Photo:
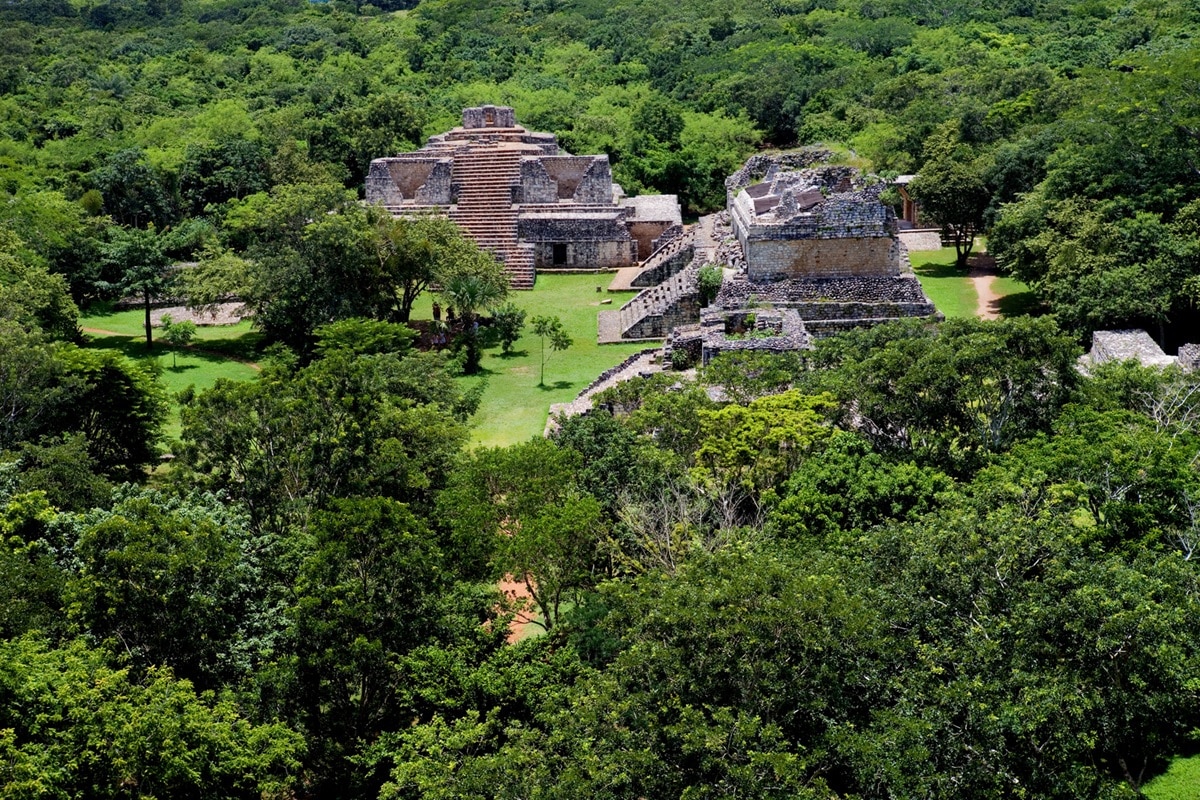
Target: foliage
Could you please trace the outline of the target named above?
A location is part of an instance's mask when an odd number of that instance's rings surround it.
[[[544,378],[545,352],[546,339],[549,339],[552,352],[565,350],[572,345],[573,341],[557,316],[535,316],[531,321],[531,326],[534,333],[541,341],[541,369],[539,381],[539,386],[545,385]]]
[[[178,452],[196,484],[227,491],[248,509],[255,529],[279,530],[323,507],[333,496],[380,494],[417,505],[426,504],[442,482],[453,457],[466,438],[465,419],[478,401],[477,394],[463,394],[448,376],[446,358],[432,354],[381,353],[357,355],[353,351],[335,350],[302,369],[287,361],[266,367],[258,381],[243,383],[220,382],[183,411],[183,448]]]
[[[492,325],[496,329],[500,340],[502,353],[507,354],[512,352],[513,345],[520,337],[525,325],[526,311],[510,301],[494,308],[492,312]]]
[[[187,681],[176,679],[168,669],[153,669],[139,681],[127,671],[109,666],[102,651],[90,649],[80,639],[55,649],[32,635],[0,643],[0,684],[5,703],[0,709],[0,778],[13,796],[60,796],[133,797],[185,796],[216,798],[283,796],[293,780],[304,747],[298,735],[280,723],[252,724],[230,700],[198,695]]]
[[[173,322],[170,315],[163,315],[160,319],[160,325],[163,330],[163,336],[173,347],[187,347],[197,332],[197,326],[190,320],[185,320],[178,322]],[[173,351],[173,368],[177,363]]]
[[[990,197],[984,178],[985,166],[973,162],[977,159],[959,140],[959,133],[952,124],[946,124],[937,130],[925,144],[926,158],[909,188],[913,196],[921,205],[922,211],[951,232],[956,250],[956,264],[964,269],[973,248],[975,238],[981,231]]]
[[[712,264],[704,264],[698,274],[698,283],[701,306],[706,307],[711,304],[719,292],[723,279],[723,272],[719,266]]]

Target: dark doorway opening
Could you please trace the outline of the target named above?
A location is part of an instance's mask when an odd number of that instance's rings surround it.
[[[567,244],[553,244],[553,265],[558,266],[565,265],[567,262]]]

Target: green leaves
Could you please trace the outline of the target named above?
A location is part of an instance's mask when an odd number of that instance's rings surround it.
[[[538,386],[544,386],[545,348],[547,339],[549,340],[551,351],[555,352],[564,350],[570,347],[573,342],[571,338],[567,333],[560,319],[556,316],[534,316],[531,321],[531,326],[535,335],[539,336],[541,341],[541,370]]]

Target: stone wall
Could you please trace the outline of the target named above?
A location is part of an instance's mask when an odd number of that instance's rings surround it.
[[[606,269],[617,269],[631,265],[636,262],[635,243],[630,241],[565,241],[561,242],[538,242],[531,245],[534,258],[534,265],[538,270],[571,269],[601,270]],[[555,263],[555,245],[563,245],[565,249],[565,262]]]
[[[657,249],[660,239],[666,231],[672,227],[670,223],[663,221],[634,221],[627,224],[630,234],[636,241],[638,245],[638,252],[642,261]]]
[[[515,113],[513,108],[501,106],[486,105],[478,107],[464,108],[462,114],[462,127],[466,129],[474,129],[494,127],[507,128],[516,127]]]
[[[839,238],[822,240],[802,239],[753,239],[744,244],[749,279],[754,282],[771,282],[788,278],[866,275],[886,276],[898,274],[899,269],[890,238]]]
[[[1187,372],[1191,372],[1200,370],[1200,344],[1193,343],[1182,345],[1178,350],[1178,363],[1181,369]]]
[[[682,246],[668,257],[661,259],[654,259],[659,262],[651,267],[643,270],[631,281],[630,286],[646,288],[657,285],[686,268],[693,260],[695,256],[695,248],[694,243]]]
[[[412,154],[400,157],[377,159],[371,162],[365,185],[366,201],[373,203],[380,203],[390,206],[397,206],[407,203],[415,203],[421,205],[449,205],[452,201],[451,168],[452,160],[440,156]]]
[[[541,158],[537,157],[524,157],[521,161],[521,179],[518,196],[513,199],[518,203],[541,204],[554,204],[558,202],[558,186],[545,167]]]
[[[839,302],[873,304],[890,303],[922,304],[932,307],[915,277],[911,275],[884,277],[858,276],[850,277],[788,280],[770,284],[757,284],[749,282],[743,273],[725,279],[714,304],[727,308],[739,308],[755,302],[767,303],[778,306],[795,306],[806,303]]]

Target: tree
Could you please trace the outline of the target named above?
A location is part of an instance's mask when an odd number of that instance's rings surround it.
[[[984,181],[985,167],[968,147],[960,142],[957,122],[950,122],[941,126],[925,143],[925,158],[918,175],[910,185],[910,193],[921,203],[923,211],[952,233],[955,244],[957,265],[964,269],[973,248],[975,236],[983,229],[984,213],[990,201],[990,194]]]
[[[504,299],[508,290],[508,282],[495,258],[484,252],[469,265],[446,278],[441,291],[443,298],[460,313],[466,352],[465,371],[469,374],[478,371],[482,354],[478,335],[478,312]],[[478,269],[470,269],[471,265]]]
[[[144,314],[144,326],[147,348],[152,348],[151,308],[153,300],[163,296],[172,289],[175,275],[171,268],[171,261],[164,251],[163,244],[154,229],[124,228],[113,228],[111,240],[101,247],[104,260],[121,274],[117,287],[121,293],[140,295],[143,302]]]
[[[562,351],[570,347],[574,343],[566,331],[558,316],[534,316],[531,321],[532,328],[535,334],[539,336],[541,341],[541,370],[538,386],[544,386],[544,369],[546,357],[545,352],[546,340],[549,339],[552,352]]]
[[[169,669],[154,668],[137,679],[126,669],[112,668],[107,654],[76,639],[55,649],[32,634],[0,644],[0,783],[14,796],[82,796],[112,798],[194,797],[198,800],[284,796],[294,792],[304,744],[299,734],[280,723],[252,724],[233,700],[198,695],[189,682],[175,678]]]
[[[288,612],[294,623],[295,688],[285,700],[312,740],[308,760],[323,787],[360,796],[371,794],[370,787],[352,785],[356,771],[349,757],[384,731],[398,729],[412,722],[401,703],[402,675],[397,665],[404,653],[428,645],[441,626],[439,601],[451,578],[423,523],[404,505],[383,497],[338,499],[312,519],[310,544],[296,580],[294,605]]]
[[[81,629],[116,652],[125,654],[137,670],[165,664],[177,675],[207,689],[244,676],[248,665],[238,664],[237,648],[251,643],[238,641],[250,614],[247,603],[257,576],[243,555],[251,546],[243,517],[224,508],[212,497],[170,498],[150,490],[126,493],[109,511],[94,511],[84,520],[74,554],[80,563],[66,589],[71,618]]]
[[[394,217],[386,211],[379,211],[374,236],[374,247],[380,270],[394,289],[396,305],[393,315],[394,321],[407,322],[414,302],[431,285],[444,282],[458,271],[471,271],[486,258],[494,259],[481,252],[476,244],[465,236],[453,222],[444,217],[425,215]]]
[[[160,324],[163,329],[164,338],[174,347],[187,347],[197,332],[197,326],[190,320],[186,320],[176,323],[172,321],[170,315],[163,315],[160,319]],[[176,358],[176,352],[172,350],[173,367],[177,367]]]
[[[93,187],[102,194],[105,211],[121,226],[140,228],[152,225],[162,229],[176,221],[175,203],[162,178],[146,160],[144,152],[134,147],[114,152],[102,166],[92,172],[89,177]]]
[[[182,409],[183,427],[179,463],[197,485],[227,491],[248,508],[254,530],[281,532],[306,521],[313,511],[324,507],[335,497],[384,495],[423,509],[442,485],[456,453],[466,440],[466,419],[478,404],[478,393],[464,393],[449,375],[447,359],[440,354],[387,352],[362,354],[335,346],[304,368],[287,361],[266,366],[257,381],[241,383],[221,382]]]
[[[520,337],[525,325],[526,311],[510,301],[493,309],[492,314],[493,326],[497,331],[501,344],[502,353],[509,354],[514,344]]]

